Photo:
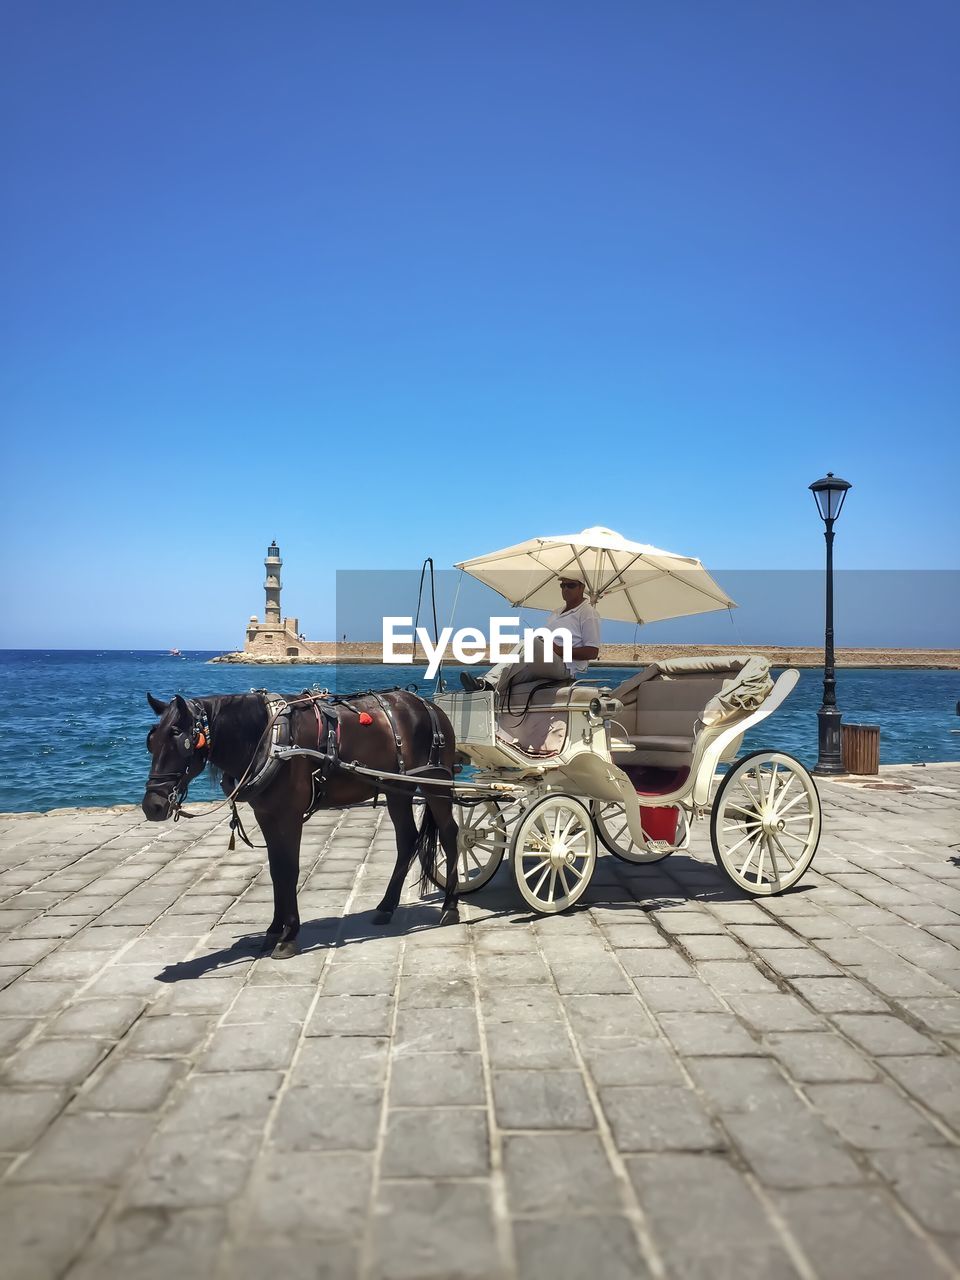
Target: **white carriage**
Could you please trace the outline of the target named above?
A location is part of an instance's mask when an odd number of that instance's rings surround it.
[[[777,749],[761,751],[736,759],[745,733],[773,713],[795,687],[800,673],[790,668],[773,681],[764,658],[741,653],[658,662],[614,688],[556,680],[556,664],[529,664],[505,675],[495,691],[441,693],[435,699],[452,721],[462,758],[473,767],[456,782],[459,834],[459,892],[472,893],[488,883],[507,854],[520,895],[539,913],[557,913],[573,905],[587,889],[595,866],[598,843],[628,863],[655,863],[688,845],[692,821],[709,818],[711,843],[717,863],[738,889],[752,895],[776,894],[795,884],[811,864],[819,839],[822,815],[815,783],[801,763]]]

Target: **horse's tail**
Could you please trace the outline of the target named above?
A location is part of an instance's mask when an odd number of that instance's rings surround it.
[[[414,856],[419,860],[421,871],[417,890],[422,894],[429,888],[441,888],[438,882],[438,870],[437,866],[439,847],[439,828],[429,804],[425,804],[423,817],[417,832],[414,848]]]

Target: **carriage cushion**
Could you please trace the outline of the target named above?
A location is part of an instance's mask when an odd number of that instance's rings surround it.
[[[541,679],[511,686],[509,692],[499,695],[499,706],[497,716],[497,738],[529,755],[540,757],[557,755],[565,746],[568,729],[568,713],[561,709],[538,710],[537,707],[581,706],[597,695],[594,686],[573,684],[567,675],[565,682],[545,685]]]
[[[554,661],[538,661],[534,662],[513,664],[505,666],[498,679],[495,690],[502,696],[514,688],[535,683],[552,682],[559,686],[571,684],[573,679],[562,662]]]
[[[769,660],[760,654],[741,652],[662,660],[652,664],[620,686],[616,695],[625,701],[639,686],[654,678],[670,681],[721,677],[721,687],[710,698],[699,717],[702,724],[711,727],[735,721],[758,708],[773,690]]]
[[[541,679],[512,685],[500,697],[500,704],[497,715],[497,738],[529,755],[540,757],[556,755],[564,746],[567,733],[567,713],[555,710],[537,710],[538,707],[550,707],[561,701],[572,700],[573,688],[553,683],[545,686]]]
[[[556,702],[568,705],[581,705],[590,703],[597,695],[597,687],[590,685],[572,683],[566,687],[555,690]]]
[[[720,691],[731,672],[677,674],[674,678],[663,678],[658,670],[648,670],[620,685],[613,694],[625,704],[617,719],[626,731],[627,739],[635,749],[629,759],[631,765],[651,765],[664,768],[678,768],[690,765],[698,726],[704,708]]]

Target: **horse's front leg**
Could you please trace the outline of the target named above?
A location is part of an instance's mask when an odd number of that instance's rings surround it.
[[[275,815],[257,812],[257,820],[266,842],[274,897],[274,914],[266,936],[265,950],[270,952],[274,958],[289,958],[299,952],[297,940],[300,924],[297,902],[297,885],[299,869],[299,856],[303,825],[300,813]]]

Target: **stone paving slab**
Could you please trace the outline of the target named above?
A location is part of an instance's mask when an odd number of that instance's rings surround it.
[[[0,1271],[6,1280],[96,1280],[124,1276],[252,1280],[279,1274],[333,1280],[570,1280],[627,1278],[934,1277],[960,1275],[960,768],[885,768],[876,784],[824,783],[824,837],[814,867],[797,890],[776,899],[741,898],[716,871],[702,822],[688,852],[644,868],[603,857],[581,908],[561,917],[531,918],[504,870],[464,907],[465,924],[438,930],[436,902],[407,898],[386,932],[370,921],[393,864],[393,831],[379,808],[319,813],[305,829],[301,875],[302,955],[282,963],[257,954],[272,896],[261,850],[228,850],[224,810],[199,805],[193,822],[148,825],[136,809],[0,817]]]

